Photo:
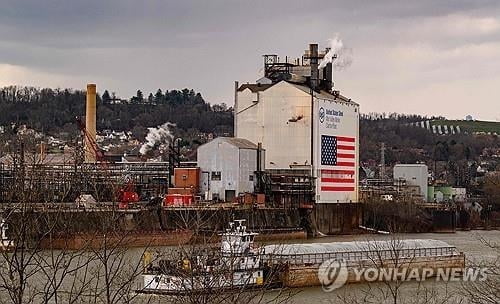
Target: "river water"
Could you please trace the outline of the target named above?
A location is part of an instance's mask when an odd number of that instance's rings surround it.
[[[326,242],[387,240],[395,237],[401,239],[430,239],[441,240],[457,247],[459,251],[464,252],[466,256],[466,267],[484,261],[494,261],[498,256],[498,252],[484,243],[481,239],[500,244],[500,231],[481,231],[460,231],[448,234],[440,233],[432,233],[389,235],[363,235],[341,236],[332,236],[302,241],[306,242]],[[320,287],[314,287],[302,289],[290,299],[290,302],[297,303],[388,303],[394,303],[393,298],[390,294],[390,290],[385,283],[361,283],[357,284],[349,284],[331,292],[326,292]],[[464,287],[462,282],[440,282],[430,279],[420,284],[416,282],[407,282],[402,284],[401,293],[398,303],[468,303],[463,296]]]
[[[441,240],[455,246],[466,255],[467,264],[471,265],[481,261],[494,261],[499,253],[485,244],[480,240],[483,239],[500,244],[500,231],[459,231],[455,233],[449,234],[426,233],[422,234],[380,235],[369,234],[365,235],[333,236],[303,240],[290,240],[286,243],[304,243],[327,242],[389,240],[394,238],[403,239],[430,239]],[[326,292],[320,287],[315,287],[291,290],[293,297],[287,298],[286,303],[349,303],[394,303],[390,296],[383,296],[390,291],[385,283],[368,284],[364,283],[349,284],[331,292]],[[434,303],[438,304],[459,303],[467,303],[462,295],[463,287],[461,282],[449,283],[430,279],[422,284],[415,282],[404,283],[401,289],[402,295],[397,303]],[[142,254],[144,248],[125,249],[126,258],[113,260],[114,264],[117,260],[121,263],[117,270],[118,274],[135,265],[142,265]],[[168,300],[153,297],[153,301],[149,302],[152,298],[144,296],[139,296],[132,303],[168,303]],[[126,294],[140,288],[141,278],[137,277],[130,291],[122,290]],[[102,274],[102,264],[96,264],[91,274],[97,277]],[[45,278],[41,273],[33,276],[36,281],[43,286]],[[276,291],[266,293],[266,299],[271,299],[276,295]],[[7,299],[6,294],[0,291],[0,302]],[[172,247],[157,248],[162,251],[175,249]],[[102,285],[102,280],[98,280],[95,286]],[[82,303],[94,302],[82,299]],[[82,276],[78,274],[74,277]],[[67,301],[58,301],[62,303]]]

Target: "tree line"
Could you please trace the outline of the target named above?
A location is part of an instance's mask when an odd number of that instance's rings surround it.
[[[438,135],[420,127],[410,126],[409,123],[427,120],[444,119],[440,117],[428,117],[416,115],[390,114],[379,114],[371,113],[360,118],[360,155],[361,161],[380,160],[381,142],[386,144],[385,156],[386,164],[391,165],[397,163],[411,163],[433,161],[443,161],[447,162],[468,161],[477,160],[485,148],[500,148],[500,139],[496,136],[485,135],[481,136],[473,136],[466,134],[460,134]]]
[[[163,91],[159,88],[155,94],[150,94],[146,98],[140,90],[129,99],[121,99],[106,90],[97,96],[97,105],[98,109],[97,122],[98,130],[110,129],[117,131],[128,131],[136,127],[154,127],[167,122],[175,123],[180,130],[186,130],[193,129],[199,132],[221,134],[231,134],[233,125],[232,109],[223,104],[211,104],[204,100],[201,94],[189,89]],[[45,134],[56,135],[61,132],[78,132],[74,117],[85,115],[85,91],[79,90],[8,86],[0,89],[0,126],[20,125],[25,124],[34,129]]]
[[[142,141],[149,127],[155,127],[166,122],[175,123],[177,135],[188,139],[184,145],[194,145],[201,144],[195,139],[199,133],[212,133],[216,136],[233,136],[233,113],[231,108],[224,104],[209,104],[199,92],[187,88],[180,90],[160,90],[145,95],[141,90],[137,90],[136,94],[127,99],[122,99],[107,90],[97,96],[97,105],[98,109],[97,126],[98,130],[132,131],[133,136]],[[386,145],[386,163],[390,165],[398,162],[405,163],[436,161],[465,161],[478,159],[484,148],[500,147],[500,140],[494,136],[472,136],[464,134],[446,135],[436,135],[421,128],[409,126],[409,123],[444,118],[392,113],[369,113],[360,115],[360,161],[380,160],[380,146],[383,141]],[[52,135],[69,134],[68,139],[78,134],[74,116],[85,116],[85,91],[79,90],[8,86],[0,89],[0,126],[8,126],[25,124],[44,134]]]

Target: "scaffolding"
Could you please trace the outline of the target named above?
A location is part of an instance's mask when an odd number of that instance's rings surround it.
[[[135,163],[111,163],[105,168],[96,163],[49,165],[30,165],[21,163],[9,165],[0,164],[0,202],[14,203],[20,201],[38,203],[73,202],[82,194],[91,194],[98,201],[114,201],[117,191],[116,186],[125,184],[129,182],[133,182],[141,198],[144,199],[165,194],[168,188],[168,182],[169,170],[167,162],[139,162]]]
[[[276,169],[272,170],[267,170],[264,174],[264,185],[265,193],[268,198],[271,205],[270,207],[276,207],[291,210],[301,208],[308,208],[312,206],[314,195],[314,180],[310,174],[310,170],[294,169]]]

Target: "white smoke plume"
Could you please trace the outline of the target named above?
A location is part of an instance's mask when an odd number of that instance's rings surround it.
[[[344,69],[352,64],[352,49],[344,46],[343,42],[338,35],[335,35],[334,38],[328,40],[329,42],[329,46],[330,50],[325,55],[319,66],[320,69],[325,67],[328,63],[332,63],[334,70],[340,70]]]
[[[155,128],[148,128],[148,133],[146,136],[146,141],[141,147],[139,151],[142,155],[144,155],[155,147],[164,144],[169,146],[174,137],[171,132],[170,129],[176,125],[168,122],[162,125]]]

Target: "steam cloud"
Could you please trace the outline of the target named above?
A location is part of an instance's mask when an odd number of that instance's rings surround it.
[[[345,47],[342,40],[336,34],[335,37],[328,40],[330,49],[324,57],[319,66],[319,68],[324,68],[328,63],[332,63],[334,70],[342,70],[346,68],[352,64],[352,49]]]
[[[170,131],[170,128],[176,125],[168,122],[164,124],[155,128],[148,128],[148,133],[146,137],[146,141],[140,148],[139,152],[143,155],[150,151],[156,146],[163,144],[170,145],[170,144],[174,137]]]

